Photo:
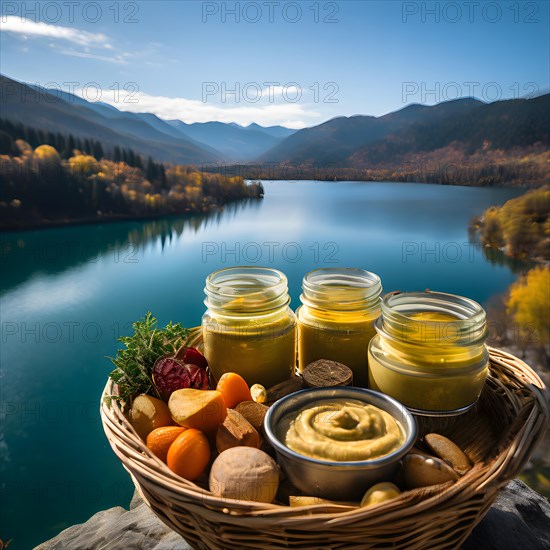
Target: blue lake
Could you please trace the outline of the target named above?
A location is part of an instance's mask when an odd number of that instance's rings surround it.
[[[427,288],[465,295],[484,303],[494,295],[503,292],[515,280],[521,267],[497,254],[487,255],[468,233],[468,222],[490,205],[503,203],[523,191],[503,188],[475,188],[402,183],[283,181],[265,183],[265,200],[228,206],[223,212],[201,216],[83,226],[2,234],[1,316],[2,320],[1,382],[1,474],[2,540],[13,538],[12,549],[27,549],[101,509],[117,505],[127,506],[134,490],[130,479],[111,450],[103,434],[98,409],[99,398],[112,366],[107,357],[116,354],[118,335],[130,333],[130,324],[150,309],[163,325],[171,319],[192,327],[201,323],[204,279],[212,271],[233,265],[263,265],[278,268],[288,275],[293,308],[298,306],[302,275],[314,268],[336,266],[358,266],[380,274],[385,291]]]

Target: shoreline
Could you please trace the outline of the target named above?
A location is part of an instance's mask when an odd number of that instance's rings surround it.
[[[86,225],[132,221],[143,221],[192,215],[205,215],[222,211],[226,205],[251,199],[253,197],[246,197],[241,199],[230,201],[222,205],[218,205],[206,210],[187,210],[183,212],[173,213],[175,212],[136,215],[115,214],[77,219],[64,218],[66,219],[34,221],[29,224],[15,225],[0,225],[0,233],[10,233]],[[502,184],[494,185],[487,185],[479,184],[467,185],[456,183],[444,183],[398,180],[372,179],[311,179],[307,178],[293,179],[272,179],[268,178],[258,179],[251,179],[245,178],[246,182],[261,181],[275,182],[279,181],[302,182],[320,182],[341,183],[346,182],[369,183],[379,183],[432,185],[450,187],[479,188],[529,189],[533,186],[519,186]],[[533,187],[543,187],[546,183],[540,182]]]
[[[546,205],[550,196],[550,189],[546,184],[534,189],[528,190],[523,194],[499,206],[492,206],[470,220],[469,229],[486,249],[498,250],[502,255],[513,260],[525,261],[544,266],[550,265],[550,244],[545,226],[548,220],[548,215]]]
[[[104,223],[108,224],[119,222],[135,222],[152,220],[164,218],[175,218],[184,217],[195,215],[206,215],[222,211],[225,206],[240,201],[232,201],[208,210],[189,210],[178,213],[165,213],[138,215],[123,215],[119,214],[107,215],[100,217],[77,219],[49,220],[45,220],[28,225],[8,226],[0,226],[0,233],[11,233],[29,231],[34,231],[44,229],[50,229],[90,225],[100,225]]]
[[[298,182],[303,181],[328,182],[335,183],[347,182],[370,183],[416,184],[471,188],[500,188],[524,190],[528,190],[542,188],[550,183],[546,180],[532,181],[519,185],[513,181],[492,182],[488,184],[477,181],[464,183],[454,182],[421,181],[407,178],[390,180],[382,177],[371,177],[362,179],[361,176],[352,178],[343,176],[344,177],[309,178],[305,177],[301,178],[277,178],[261,177],[249,179],[245,178],[248,181],[267,181],[271,182],[282,181]]]

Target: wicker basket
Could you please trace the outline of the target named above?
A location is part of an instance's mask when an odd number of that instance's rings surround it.
[[[503,351],[490,349],[491,361],[490,373],[476,411],[438,429],[459,444],[474,461],[474,467],[456,483],[405,492],[401,497],[370,509],[336,505],[319,505],[297,508],[279,505],[222,499],[214,496],[205,489],[174,474],[149,451],[130,425],[116,401],[109,407],[102,398],[101,412],[104,429],[112,448],[130,474],[139,492],[153,512],[167,525],[180,534],[195,548],[261,549],[276,548],[325,549],[362,548],[428,549],[459,548],[493,503],[499,490],[520,472],[539,440],[548,428],[550,414],[542,381],[524,362]],[[116,386],[109,380],[103,396],[116,395]]]

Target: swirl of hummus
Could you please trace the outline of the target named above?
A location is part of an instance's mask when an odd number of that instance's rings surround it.
[[[396,450],[404,443],[405,435],[400,423],[390,414],[377,407],[359,402],[345,401],[331,401],[301,410],[291,423],[285,438],[285,444],[291,449],[303,455],[316,459],[341,462],[369,460],[385,456]]]

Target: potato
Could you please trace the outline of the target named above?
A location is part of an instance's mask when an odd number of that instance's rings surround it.
[[[261,439],[255,428],[238,412],[232,409],[227,409],[227,415],[223,423],[219,425],[216,436],[216,445],[218,452],[222,453],[223,451],[233,447],[241,446],[245,446],[257,448],[261,447]]]
[[[378,504],[396,498],[402,493],[397,486],[390,482],[382,482],[374,485],[367,490],[361,501],[361,506],[369,506]]]
[[[437,458],[413,454],[407,454],[404,459],[402,469],[402,475],[407,488],[411,489],[439,484],[451,481],[457,481],[459,477],[455,471],[443,461]]]
[[[133,402],[129,413],[130,423],[141,438],[145,441],[149,433],[154,429],[165,426],[174,425],[168,406],[161,400],[145,394],[141,394],[136,397]]]
[[[215,460],[210,471],[209,484],[210,491],[215,495],[223,498],[271,503],[274,499],[279,485],[279,469],[277,464],[269,455],[258,449],[250,447],[233,447],[222,452]]]
[[[171,394],[168,405],[171,414],[176,423],[184,427],[197,429],[205,433],[211,433],[216,431],[218,427],[224,420],[226,416],[226,407],[221,393],[215,390],[203,390],[188,388],[184,388],[175,391]]]

